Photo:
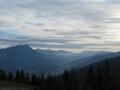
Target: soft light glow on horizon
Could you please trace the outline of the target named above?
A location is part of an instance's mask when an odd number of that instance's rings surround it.
[[[100,50],[113,51],[120,51],[120,1],[118,0],[65,0],[32,0],[0,0],[0,48],[18,45],[21,44],[28,44],[33,48],[42,48],[58,50],[60,49],[62,50],[66,50],[76,52],[87,50],[91,50],[95,51],[97,50],[102,51]]]

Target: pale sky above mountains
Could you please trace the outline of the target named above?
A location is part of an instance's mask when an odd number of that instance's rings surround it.
[[[85,50],[105,50],[116,51],[120,51],[120,0],[0,0],[0,48],[12,46],[20,44],[28,44],[34,48],[38,48],[61,49],[76,51]]]

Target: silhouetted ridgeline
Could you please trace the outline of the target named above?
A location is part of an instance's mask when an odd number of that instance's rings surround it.
[[[84,58],[78,60],[78,58],[73,64],[73,61],[68,63],[69,64],[68,67],[71,66],[72,63],[74,67],[75,66],[76,69],[69,70],[71,69],[69,67],[69,69],[64,71],[64,73],[60,75],[54,76],[52,74],[48,74],[48,76],[46,76],[45,72],[42,72],[45,74],[36,73],[30,74],[33,72],[27,72],[27,74],[25,69],[20,69],[27,65],[31,66],[32,64],[35,66],[39,65],[38,66],[40,67],[37,67],[38,71],[44,71],[46,70],[43,68],[47,67],[47,69],[52,69],[46,72],[55,70],[56,68],[57,67],[53,65],[59,65],[61,61],[57,60],[56,62],[56,58],[58,58],[58,55],[53,58],[54,57],[50,57],[48,51],[47,53],[37,52],[28,46],[18,46],[10,48],[9,48],[0,50],[0,68],[1,66],[0,75],[0,81],[7,81],[19,83],[31,86],[35,88],[32,90],[120,90],[120,70],[119,72],[120,64],[120,53],[106,53],[106,52],[102,54],[101,53],[96,55]],[[11,69],[11,72],[7,72],[3,70],[1,70],[4,69],[10,71]],[[13,67],[15,71],[15,73],[13,73],[13,72]],[[60,66],[63,68],[66,68],[61,66],[65,65],[63,65]],[[75,55],[76,57],[80,55]],[[66,58],[67,57],[63,58],[66,59]],[[7,69],[11,68],[10,69],[10,70]],[[61,69],[56,69],[59,70]]]
[[[80,69],[73,69],[70,71],[65,70],[63,74],[58,76],[53,76],[50,74],[46,77],[42,74],[43,75],[32,74],[32,76],[27,73],[24,72],[24,70],[17,70],[15,75],[12,74],[12,72],[7,73],[4,71],[0,70],[0,80],[6,80],[13,81],[26,84],[32,85],[34,88],[34,90],[120,90],[120,85],[119,87],[120,79],[120,70],[119,72],[120,64],[120,56],[108,59],[106,59],[88,66]]]
[[[25,71],[32,73],[42,73],[46,74],[50,72],[57,74],[61,74],[64,70],[65,68],[70,69],[74,67],[78,68],[83,67],[92,63],[97,62],[105,58],[107,58],[111,56],[114,56],[114,53],[110,52],[102,51],[97,52],[95,51],[86,51],[79,53],[74,53],[63,51],[45,50],[36,50],[32,49],[29,45],[16,45],[18,46],[13,46],[8,48],[2,49],[0,49],[0,68],[9,71],[16,72],[14,71],[23,69]],[[116,56],[116,53],[115,54]]]

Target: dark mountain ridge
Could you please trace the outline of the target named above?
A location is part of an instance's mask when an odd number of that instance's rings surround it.
[[[1,49],[0,52],[0,68],[5,69],[12,71],[15,71],[17,69],[24,69],[32,67],[41,66],[39,67],[43,69],[35,70],[35,72],[39,71],[37,72],[44,72],[44,68],[48,68],[48,71],[50,71],[54,68],[52,67],[56,68],[57,63],[60,63],[56,60],[51,59],[49,56],[44,55],[44,53],[39,53],[31,48],[30,46],[26,45],[17,45],[19,46],[9,47],[11,48]],[[33,69],[32,71],[34,71]]]
[[[28,72],[45,73],[56,73],[58,74],[63,72],[66,67],[71,69],[72,68],[77,68],[84,67],[95,62],[97,62],[103,59],[115,56],[117,56],[117,54],[115,53],[107,52],[103,52],[87,51],[80,53],[78,53],[76,54],[65,51],[61,51],[47,50],[36,50],[32,49],[29,45],[18,45],[16,46],[11,47],[4,49],[0,49],[0,68],[8,71],[12,71],[14,72],[18,69],[23,69]]]

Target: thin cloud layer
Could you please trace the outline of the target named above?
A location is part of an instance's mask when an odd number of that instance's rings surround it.
[[[0,44],[1,42],[0,48],[4,47],[21,44],[28,44],[32,46],[34,48],[52,48],[57,49],[61,48],[70,50],[74,49],[74,50],[78,49],[79,50],[111,50],[113,51],[120,50],[120,1],[118,0],[0,0]]]

